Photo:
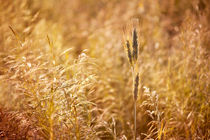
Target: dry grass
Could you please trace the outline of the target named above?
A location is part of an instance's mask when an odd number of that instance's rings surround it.
[[[187,139],[200,140],[210,140],[209,116],[210,112],[209,102],[210,84],[210,47],[210,25],[210,3],[206,0],[192,0],[180,1],[174,0],[168,1],[140,0],[105,0],[101,1],[91,0],[80,0],[74,1],[62,0],[58,1],[0,0],[0,123],[0,139],[64,139],[115,140],[119,139],[123,140],[138,139],[177,140]],[[132,18],[139,18],[139,24],[129,25]],[[124,51],[123,45],[126,50],[127,56]]]

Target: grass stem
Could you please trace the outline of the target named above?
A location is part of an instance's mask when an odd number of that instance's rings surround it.
[[[134,140],[136,140],[136,100],[134,100]]]

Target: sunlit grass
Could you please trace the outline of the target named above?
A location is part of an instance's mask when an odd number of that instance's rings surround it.
[[[108,140],[151,139],[164,140],[201,139],[205,140],[209,139],[209,116],[210,112],[209,103],[210,83],[209,76],[210,72],[209,53],[210,37],[209,30],[210,4],[207,0],[177,1],[129,0],[106,0],[102,1],[88,0],[69,1],[65,0],[57,1],[53,0],[47,1],[13,0],[1,0],[0,5],[0,114],[0,138],[11,139],[74,139],[78,140],[83,139],[95,140],[99,139]],[[140,20],[135,26],[128,26],[132,19]]]

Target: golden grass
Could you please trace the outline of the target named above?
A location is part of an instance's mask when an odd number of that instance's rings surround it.
[[[210,5],[209,0],[188,0],[184,1],[168,0],[155,1],[151,0],[111,0],[98,1],[94,0],[81,0],[73,1],[63,0],[59,1],[1,0],[0,5],[0,124],[0,139],[62,139],[117,140],[144,139],[171,140],[194,139],[208,140],[210,136],[209,119],[210,109],[209,105],[210,81],[209,41]],[[140,20],[133,23],[129,21],[134,18]],[[126,55],[122,46],[126,49]]]

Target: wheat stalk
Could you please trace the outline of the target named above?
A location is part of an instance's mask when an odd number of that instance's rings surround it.
[[[134,139],[136,140],[136,104],[138,95],[139,81],[139,73],[137,69],[139,68],[137,68],[138,52],[138,37],[136,27],[134,27],[132,33],[132,51],[130,47],[131,46],[129,40],[126,40],[126,51],[129,62],[131,66],[132,71],[133,83],[133,89],[134,105]]]

